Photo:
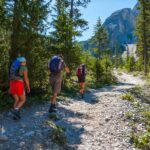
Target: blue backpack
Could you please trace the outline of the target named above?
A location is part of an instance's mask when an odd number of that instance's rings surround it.
[[[52,58],[48,65],[49,69],[52,73],[59,73],[62,69],[62,60],[59,56],[56,56],[52,57]]]
[[[20,79],[19,71],[20,67],[21,66],[19,61],[16,59],[11,65],[10,69],[10,73],[9,76],[10,80],[16,80]]]

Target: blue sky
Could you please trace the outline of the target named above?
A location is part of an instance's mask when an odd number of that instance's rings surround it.
[[[83,36],[77,39],[81,40],[80,41],[89,39],[93,34],[93,29],[96,22],[99,16],[101,18],[102,22],[104,22],[106,18],[110,16],[113,12],[123,8],[133,8],[137,2],[137,0],[90,0],[92,1],[88,4],[87,8],[82,9],[81,11],[83,15],[82,17],[86,20],[88,21],[89,25],[89,29],[83,32]]]

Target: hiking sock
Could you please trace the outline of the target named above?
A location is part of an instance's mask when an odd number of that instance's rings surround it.
[[[81,93],[82,100],[84,97],[84,93]]]

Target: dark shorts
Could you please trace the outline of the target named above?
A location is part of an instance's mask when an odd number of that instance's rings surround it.
[[[84,82],[85,82],[85,77],[81,77],[83,76],[79,77],[78,76],[78,81],[79,83]]]
[[[61,90],[61,88],[62,78],[60,77],[55,76],[51,76],[50,79],[50,84],[52,88],[53,93],[55,93],[59,94]]]

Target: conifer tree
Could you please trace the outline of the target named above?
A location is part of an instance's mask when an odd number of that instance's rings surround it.
[[[107,47],[108,39],[108,35],[105,29],[102,25],[101,23],[101,19],[99,17],[98,20],[96,24],[94,32],[94,36],[92,38],[93,43],[95,44],[98,50],[97,53],[98,51],[98,58],[100,59],[102,51]]]
[[[150,25],[150,1],[148,0],[139,0],[140,5],[139,6],[139,11],[140,13],[137,19],[136,32],[137,37],[138,41],[137,46],[138,44],[138,54],[141,59],[142,56],[144,67],[144,72],[146,76],[148,72],[149,55],[150,45],[150,27],[149,29]]]
[[[11,23],[12,34],[11,37],[10,59],[11,60],[12,60],[17,57],[19,53],[25,55],[27,55],[32,48],[35,42],[35,40],[40,36],[38,35],[44,32],[44,30],[45,24],[49,10],[48,9],[50,1],[49,2],[45,2],[45,0],[36,0],[32,1],[28,0],[6,0],[7,14],[8,15],[10,20],[12,20]]]
[[[64,55],[65,59],[66,62],[71,65],[71,67],[75,66],[75,64],[79,64],[80,62],[80,58],[81,52],[80,48],[77,44],[76,39],[76,37],[80,36],[82,32],[84,27],[87,26],[87,22],[83,19],[82,20],[80,10],[78,7],[82,5],[82,7],[84,3],[81,3],[81,1],[68,0],[62,1],[64,0],[56,0],[55,6],[54,11],[55,9],[55,14],[53,19],[53,23],[54,31],[51,36],[54,44],[53,47],[57,52],[57,53],[61,53]],[[79,27],[81,29],[82,27],[82,31],[80,29],[79,31]]]

